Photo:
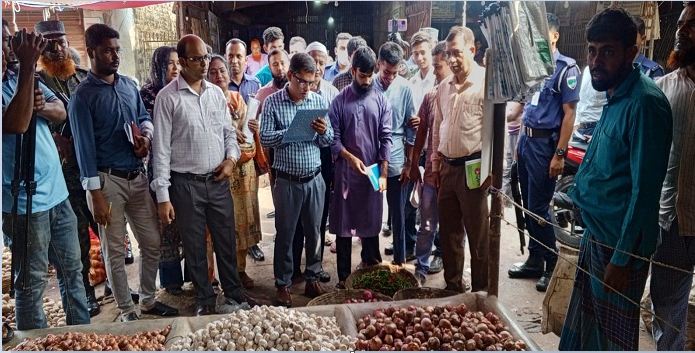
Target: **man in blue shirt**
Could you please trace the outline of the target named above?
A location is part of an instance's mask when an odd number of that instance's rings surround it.
[[[341,73],[349,71],[350,67],[350,56],[347,50],[347,45],[352,36],[350,33],[339,33],[336,38],[334,51],[335,55],[335,62],[331,65],[325,68],[323,79],[327,81],[332,82],[335,77]]]
[[[385,95],[392,108],[392,145],[390,159],[388,167],[387,192],[387,200],[394,239],[393,252],[395,265],[404,265],[407,257],[414,261],[415,234],[409,234],[413,237],[406,240],[405,221],[405,202],[409,195],[407,186],[408,182],[409,163],[408,159],[415,140],[416,126],[420,119],[416,117],[413,95],[408,80],[398,75],[398,69],[403,60],[403,51],[400,46],[392,42],[386,42],[379,48],[378,59],[379,73],[374,82],[374,88]]]
[[[268,27],[263,33],[264,47],[264,51],[269,54],[272,50],[277,49],[284,50],[284,35],[281,29],[277,27]],[[272,74],[270,68],[268,64],[267,64],[259,70],[256,74],[256,78],[261,82],[261,86],[264,86],[269,83],[272,79]]]
[[[559,38],[559,19],[553,14],[548,14],[550,46],[556,66],[554,74],[544,81],[540,89],[525,106],[522,131],[517,146],[519,179],[525,206],[532,212],[541,216],[550,223],[549,205],[553,195],[557,177],[562,174],[568,142],[573,130],[576,106],[579,99],[579,83],[581,79],[580,72],[574,59],[561,55],[557,49],[557,42]],[[535,288],[542,292],[546,290],[557,260],[557,255],[532,239],[529,245],[529,256],[525,263],[514,265],[508,272],[509,278],[540,278]],[[550,249],[556,249],[553,227],[548,224],[543,224],[527,216],[526,223],[531,236]]]
[[[87,200],[95,220],[99,225],[99,230],[107,273],[118,308],[121,313],[121,321],[133,321],[139,318],[129,291],[125,266],[126,249],[123,242],[126,216],[139,244],[142,260],[140,278],[140,305],[143,314],[166,316],[179,315],[177,310],[155,300],[155,283],[160,255],[160,243],[157,212],[152,198],[143,196],[149,194],[148,179],[145,173],[142,158],[148,155],[152,137],[153,125],[141,99],[136,85],[132,80],[117,73],[120,62],[119,33],[106,25],[94,24],[85,31],[85,39],[92,68],[86,80],[81,83],[73,94],[69,108],[70,121],[83,188],[88,191]]]
[[[15,260],[18,264],[14,285],[16,301],[15,314],[17,329],[26,330],[48,327],[42,300],[47,281],[46,276],[49,262],[56,268],[68,325],[89,324],[90,320],[81,271],[80,250],[77,231],[77,220],[68,200],[68,193],[57,152],[47,124],[63,122],[67,116],[63,105],[49,89],[39,83],[39,90],[34,90],[34,68],[41,53],[47,44],[46,40],[24,30],[16,34],[12,44],[14,53],[8,48],[11,36],[7,23],[3,20],[2,44],[3,48],[2,84],[3,162],[3,187],[2,196],[3,226],[5,245],[16,247],[13,252],[18,255]],[[35,156],[34,179],[37,185],[32,199],[30,229],[25,229],[27,210],[27,197],[25,185],[18,184],[17,224],[13,224],[13,203],[12,184],[14,179],[16,142],[18,134],[26,134],[32,118],[32,113],[36,113]],[[16,57],[19,63],[18,73],[8,70],[6,58]],[[24,135],[25,140],[33,137]]]
[[[646,28],[644,20],[638,16],[633,16],[633,19],[637,27],[638,32],[637,37],[638,54],[633,62],[637,63],[640,67],[640,71],[653,80],[662,76],[665,74],[664,69],[657,63],[647,58],[642,52],[647,39],[646,36]]]
[[[256,77],[246,74],[247,62],[247,48],[245,43],[241,40],[237,38],[233,38],[226,43],[226,57],[231,73],[230,77],[229,90],[239,92],[247,104],[249,97],[254,97],[261,86],[260,82]]]
[[[322,269],[320,247],[320,227],[326,186],[322,178],[317,177],[321,172],[320,148],[330,146],[333,140],[333,131],[327,117],[318,117],[312,121],[311,128],[317,133],[312,140],[296,142],[282,142],[298,110],[323,110],[329,107],[327,100],[310,89],[315,80],[316,65],[313,59],[306,53],[296,53],[291,60],[288,74],[289,82],[283,89],[270,95],[264,102],[261,117],[261,142],[265,148],[274,148],[273,170],[276,177],[273,187],[273,198],[276,209],[275,225],[277,232],[275,241],[273,266],[277,291],[276,304],[290,307],[292,303],[290,291],[293,271],[293,240],[298,221],[302,222],[305,239],[306,262],[305,279],[305,295],[314,298],[326,292],[319,283],[318,276]]]

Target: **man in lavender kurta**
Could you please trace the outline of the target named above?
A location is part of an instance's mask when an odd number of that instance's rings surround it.
[[[371,266],[381,262],[378,236],[381,229],[383,202],[383,193],[386,189],[389,160],[392,146],[391,133],[392,122],[390,105],[386,97],[377,90],[373,89],[372,78],[376,64],[376,55],[369,47],[362,47],[355,52],[352,59],[352,67],[353,83],[337,96],[331,105],[329,115],[334,131],[334,143],[331,148],[335,164],[335,173],[334,188],[330,208],[330,232],[337,235],[337,266],[339,281],[337,288],[344,288],[345,281],[351,271],[352,236],[358,236],[362,239],[361,266]],[[375,191],[367,175],[367,167],[374,164],[380,165],[379,191]]]

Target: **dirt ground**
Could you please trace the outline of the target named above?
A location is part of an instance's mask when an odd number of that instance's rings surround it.
[[[535,290],[535,280],[510,280],[506,272],[513,263],[524,261],[526,257],[519,251],[519,238],[516,229],[503,223],[502,230],[499,284],[500,299],[507,309],[516,314],[516,319],[538,345],[544,350],[557,350],[559,339],[555,334],[541,334],[542,304],[545,295]],[[263,234],[263,239],[260,245],[265,254],[265,262],[255,262],[248,257],[247,273],[255,280],[256,287],[249,292],[258,299],[264,304],[271,304],[275,291],[272,265],[273,259],[274,219],[266,218],[266,214],[274,209],[269,187],[262,187],[259,192]],[[182,315],[194,316],[195,303],[193,286],[189,283],[184,286],[184,295],[175,297],[159,289],[157,296],[160,301],[178,308]],[[103,298],[103,283],[96,288],[97,296],[102,304],[101,313],[92,318],[92,323],[111,322],[118,320],[118,312],[113,297]],[[333,290],[337,280],[335,256],[326,246],[324,260],[324,269],[331,274],[331,282],[325,285],[327,289]],[[137,244],[131,235],[137,259],[134,264],[126,266],[131,289],[138,289],[139,260]],[[295,284],[292,288],[294,306],[304,306],[310,299],[302,295],[304,290],[304,282]],[[650,334],[642,327],[640,334],[640,350],[655,351],[655,346]],[[56,279],[52,277],[47,287],[46,296],[59,300],[59,291]],[[428,277],[426,286],[444,288],[443,274],[439,273]],[[359,242],[353,242],[353,267],[359,263]],[[380,237],[381,250],[391,243],[390,238]],[[513,209],[505,209],[505,219],[514,220]],[[465,278],[470,281],[470,267],[466,258]],[[409,270],[414,271],[414,261],[408,264]],[[383,255],[384,259],[390,261],[392,257]],[[142,319],[155,318],[143,315]],[[327,235],[332,240],[335,235]]]

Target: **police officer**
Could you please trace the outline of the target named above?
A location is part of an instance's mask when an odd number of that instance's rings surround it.
[[[638,16],[633,16],[633,20],[637,27],[638,31],[637,36],[638,54],[634,61],[636,63],[640,65],[640,69],[642,72],[653,80],[664,75],[665,73],[663,68],[657,63],[649,59],[642,53],[642,49],[643,49],[646,42],[646,29],[645,22]]]
[[[68,190],[70,203],[77,217],[78,225],[78,236],[80,244],[82,265],[82,276],[88,302],[89,316],[94,316],[100,313],[100,307],[95,295],[94,288],[90,285],[89,278],[90,262],[89,253],[90,245],[89,228],[93,223],[93,218],[87,206],[86,195],[80,183],[80,174],[75,155],[69,123],[65,121],[51,128],[60,156],[63,168],[63,172]],[[71,93],[76,89],[80,82],[86,79],[88,70],[78,66],[74,61],[69,50],[69,43],[67,39],[64,24],[60,21],[51,20],[39,22],[35,26],[35,30],[50,41],[39,59],[42,69],[39,73],[41,81],[52,90],[67,108]]]
[[[540,89],[525,106],[522,131],[517,146],[519,179],[525,206],[532,212],[543,217],[546,221],[550,221],[549,207],[554,191],[556,179],[562,172],[567,145],[573,130],[576,105],[579,99],[580,72],[574,59],[561,55],[556,48],[559,37],[559,20],[554,14],[548,14],[550,46],[555,60],[556,68],[552,76],[545,80]],[[515,264],[508,272],[509,278],[540,278],[536,285],[537,290],[545,292],[557,260],[557,255],[531,239],[529,246],[529,256],[526,262]],[[525,223],[532,237],[538,240],[551,249],[556,250],[554,230],[549,224],[542,224],[528,216]]]

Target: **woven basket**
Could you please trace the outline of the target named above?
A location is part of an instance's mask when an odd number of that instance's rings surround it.
[[[334,305],[339,304],[345,304],[346,301],[350,299],[363,299],[363,295],[366,290],[358,289],[351,289],[349,290],[340,290],[324,294],[311,300],[306,306]],[[384,302],[390,301],[394,300],[392,298],[377,292],[372,292],[374,298]]]
[[[385,269],[395,274],[408,282],[408,288],[414,288],[419,287],[419,283],[414,274],[403,268],[398,266],[383,264],[357,270],[350,274],[346,280],[345,285],[347,289],[357,289],[354,284],[357,279],[366,274]],[[374,292],[378,292],[385,295],[392,295],[396,293],[385,293],[378,288],[368,288]],[[399,289],[405,289],[404,287]]]
[[[442,298],[457,295],[461,293],[444,289],[426,287],[422,287],[420,288],[409,288],[401,290],[395,293],[393,297],[395,301],[401,300],[414,299],[427,299]]]

